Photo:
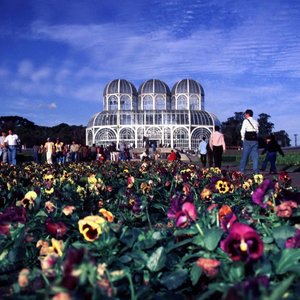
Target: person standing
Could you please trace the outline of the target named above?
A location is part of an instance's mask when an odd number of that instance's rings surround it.
[[[39,154],[38,152],[39,158],[39,162],[43,164],[44,162],[45,164],[46,160],[45,145],[43,144],[41,144],[39,148]]]
[[[16,159],[17,149],[19,141],[19,138],[17,134],[14,134],[12,130],[11,129],[8,131],[8,135],[5,138],[5,143],[8,148],[8,163],[12,165],[16,165]]]
[[[227,151],[226,150],[226,146],[223,134],[219,132],[220,130],[220,126],[216,125],[215,127],[215,131],[211,134],[209,142],[210,148],[212,149],[214,162],[214,166],[220,169],[221,169],[222,158],[223,152]]]
[[[39,156],[39,152],[40,146],[36,144],[33,146],[33,156],[34,162],[38,164],[40,163]]]
[[[48,164],[52,164],[53,163],[52,159],[53,153],[55,149],[54,143],[52,142],[51,142],[50,138],[47,138],[47,142],[46,142],[44,147],[46,152],[46,161]]]
[[[270,163],[270,174],[277,174],[276,162],[277,156],[277,152],[279,152],[283,157],[284,155],[284,154],[280,146],[277,142],[275,138],[274,134],[271,134],[269,138],[267,138],[267,142],[262,154],[265,154],[266,152],[265,160],[263,161],[261,170],[264,171],[265,171],[266,168],[269,161]]]
[[[1,132],[0,141],[0,156],[1,162],[6,163],[7,163],[8,159],[8,155],[7,153],[8,151],[5,143],[6,133],[4,130]]]
[[[206,137],[203,136],[202,140],[199,144],[199,148],[200,158],[202,165],[203,168],[207,167],[206,166],[206,160],[207,150],[207,146]]]
[[[71,159],[72,162],[78,162],[78,158],[79,144],[74,141],[72,141],[72,143],[70,147]]]
[[[64,156],[63,154],[64,144],[58,137],[55,144],[56,158],[58,164],[63,164],[64,162]]]
[[[252,159],[253,165],[253,172],[258,175],[259,171],[258,163],[259,159],[258,140],[259,125],[257,121],[253,117],[253,112],[251,109],[247,109],[244,114],[244,118],[242,125],[241,131],[240,131],[243,144],[242,156],[240,164],[240,169],[241,173],[245,173],[245,169],[248,162],[249,157],[253,158]]]
[[[207,143],[207,149],[206,147],[207,151],[207,158],[208,166],[209,168],[213,167],[213,153],[211,148],[210,147],[209,143]]]

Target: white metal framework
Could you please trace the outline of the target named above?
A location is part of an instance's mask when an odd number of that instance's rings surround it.
[[[208,139],[213,130],[215,125],[220,125],[219,121],[215,115],[208,112],[204,111],[204,91],[201,85],[193,79],[184,79],[176,83],[171,91],[164,81],[154,79],[148,80],[142,84],[138,91],[132,83],[124,79],[116,79],[107,84],[103,93],[103,111],[95,114],[88,123],[86,131],[86,144],[90,146],[94,144],[107,146],[113,142],[118,145],[123,142],[138,147],[143,147],[143,143],[145,136],[151,143],[167,145],[181,149],[191,149],[196,150],[203,136]]]

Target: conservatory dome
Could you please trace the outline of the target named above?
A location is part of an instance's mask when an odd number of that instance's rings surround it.
[[[139,88],[138,93],[141,94],[154,94],[158,93],[163,94],[170,95],[170,90],[167,84],[164,82],[160,80],[156,79],[152,79],[145,81]]]
[[[124,79],[117,79],[110,81],[105,87],[103,92],[103,96],[105,96],[108,94],[127,94],[137,96],[137,91],[134,85],[130,82]]]
[[[136,87],[130,82],[124,79],[116,79],[109,82],[105,87],[103,93],[103,104],[104,110],[112,111],[121,110],[136,110],[138,106],[138,95]]]
[[[155,79],[151,79],[146,81],[140,86],[138,91],[139,97],[139,101],[138,108],[144,110],[162,110],[171,108],[171,95],[170,90],[167,84],[160,80]]]
[[[204,90],[202,86],[196,81],[192,79],[183,79],[174,84],[173,88],[172,89],[172,95],[179,94],[199,94],[202,96],[204,96]]]
[[[198,110],[204,110],[204,91],[201,85],[196,81],[192,79],[184,79],[175,83],[171,91],[172,94],[171,99],[171,108],[174,109]]]

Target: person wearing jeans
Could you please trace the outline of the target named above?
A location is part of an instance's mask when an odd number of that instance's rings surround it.
[[[241,138],[243,142],[243,147],[242,156],[240,164],[240,172],[245,173],[246,166],[250,157],[252,158],[253,166],[253,170],[254,174],[259,174],[259,156],[258,141],[257,137],[259,124],[253,117],[253,111],[250,109],[246,109],[244,116],[245,118],[242,124],[241,133]]]
[[[264,171],[265,171],[266,168],[269,161],[270,163],[270,174],[277,174],[276,162],[277,156],[277,152],[279,152],[283,157],[284,155],[284,154],[280,146],[277,142],[273,133],[267,138],[267,142],[265,148],[262,153],[263,154],[267,153],[266,154],[266,156],[262,164],[261,170]]]
[[[6,132],[3,130],[0,137],[0,163],[3,162],[3,163],[7,163],[8,159],[8,152],[7,154],[8,150],[7,147],[5,143],[6,136]]]
[[[12,165],[16,165],[16,158],[18,142],[19,140],[18,135],[12,133],[14,132],[10,129],[8,132],[8,134],[5,139],[5,144],[7,145],[8,149],[8,163]]]
[[[207,149],[207,145],[206,138],[207,137],[203,136],[202,140],[199,144],[199,148],[200,158],[202,165],[203,168],[207,167],[206,166],[206,161]]]

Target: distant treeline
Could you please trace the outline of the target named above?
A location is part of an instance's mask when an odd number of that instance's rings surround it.
[[[0,119],[0,126],[1,130],[9,131],[7,129],[12,129],[19,136],[22,145],[26,145],[26,147],[31,147],[34,145],[40,145],[45,143],[48,137],[54,141],[57,137],[66,144],[70,144],[73,140],[80,144],[85,144],[85,131],[86,127],[82,126],[69,125],[64,123],[51,127],[39,126],[28,120],[24,118],[17,116],[2,116]]]

